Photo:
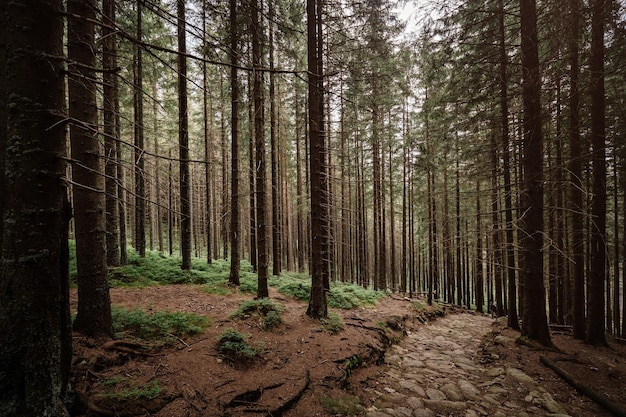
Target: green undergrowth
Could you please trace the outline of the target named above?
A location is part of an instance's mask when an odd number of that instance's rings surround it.
[[[240,320],[251,320],[257,324],[262,330],[269,330],[278,326],[283,322],[279,314],[285,310],[280,304],[273,300],[269,299],[244,300],[239,306],[230,316],[231,319]]]
[[[163,344],[175,343],[176,338],[186,338],[203,332],[211,324],[209,319],[205,317],[190,313],[159,311],[149,314],[140,309],[127,309],[115,306],[112,306],[112,314],[114,329],[117,339],[121,337],[135,339]]]
[[[104,380],[99,383],[104,389],[99,395],[99,396],[120,402],[125,401],[152,400],[159,396],[162,390],[157,381],[153,380],[145,384],[140,383],[134,379],[123,376],[117,375]]]
[[[241,260],[240,277],[240,285],[236,287],[229,285],[230,262],[226,259],[217,259],[208,264],[205,259],[193,258],[191,271],[180,270],[181,258],[154,251],[147,250],[143,259],[132,247],[128,247],[128,264],[109,268],[109,283],[111,287],[144,287],[154,285],[187,284],[198,284],[203,292],[225,296],[236,292],[254,295],[257,291],[257,276],[250,264],[246,260]],[[375,305],[378,300],[387,296],[386,291],[376,291],[354,284],[332,281],[327,295],[328,307],[343,309]],[[285,295],[303,301],[308,302],[311,286],[310,275],[303,273],[285,272],[278,276],[270,276],[268,280],[269,285]],[[70,240],[70,277],[73,285],[76,285],[76,275],[75,242]]]
[[[329,312],[326,318],[321,319],[320,322],[323,330],[331,334],[336,334],[340,332],[345,328],[345,324],[342,317],[338,314],[334,312]]]
[[[263,351],[264,347],[263,343],[259,342],[253,345],[249,343],[250,335],[241,333],[231,328],[227,328],[217,337],[217,347],[219,352],[222,357],[231,362],[249,361],[254,359]]]

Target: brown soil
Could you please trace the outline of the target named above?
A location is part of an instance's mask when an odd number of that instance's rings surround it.
[[[128,308],[138,307],[146,311],[177,311],[197,313],[209,317],[213,324],[202,334],[165,347],[148,349],[138,344],[121,341],[102,343],[74,334],[73,384],[81,400],[73,414],[77,416],[140,416],[150,415],[162,417],[195,416],[332,416],[321,404],[320,399],[358,397],[365,408],[370,404],[362,389],[373,384],[385,365],[381,363],[387,346],[400,340],[406,330],[418,331],[423,322],[434,319],[445,311],[454,312],[452,307],[415,309],[412,300],[398,296],[389,297],[373,307],[333,311],[342,316],[346,328],[335,335],[324,331],[319,322],[305,316],[306,304],[270,290],[270,296],[286,309],[281,315],[283,323],[272,331],[263,331],[255,320],[234,321],[229,318],[240,302],[252,298],[248,293],[220,296],[200,292],[197,286],[180,285],[151,287],[141,289],[117,288],[111,290],[112,304]],[[623,389],[626,376],[626,347],[612,342],[610,348],[593,348],[562,334],[554,334],[554,342],[565,355],[514,344],[501,345],[492,343],[497,333],[516,338],[516,333],[507,328],[495,327],[485,341],[485,348],[498,354],[501,363],[516,363],[537,380],[574,416],[605,416],[610,414],[580,394],[539,361],[541,353],[553,358],[566,357],[577,360],[557,362],[577,378],[626,408],[626,394]],[[217,337],[227,326],[249,335],[252,343],[263,342],[264,350],[255,360],[244,363],[230,363],[217,352]],[[138,398],[119,399],[105,394],[157,386],[162,390],[154,399]],[[76,293],[72,292],[72,309],[76,308]]]

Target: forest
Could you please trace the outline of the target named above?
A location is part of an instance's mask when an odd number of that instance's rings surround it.
[[[267,299],[277,278],[294,272],[306,276],[306,316],[328,321],[331,286],[347,284],[383,294],[425,299],[428,305],[444,304],[505,317],[508,326],[539,345],[552,346],[550,325],[571,328],[574,338],[596,347],[607,346],[607,338],[626,339],[626,3],[622,0],[363,0],[45,0],[0,2],[0,215],[0,282],[0,415],[67,416],[73,334],[105,342],[115,338],[110,288],[119,268],[154,258],[174,260],[186,280],[202,265],[228,265],[223,283],[228,289],[242,286],[242,274],[254,274],[255,290],[248,298]],[[77,311],[70,314],[70,292],[77,291]]]

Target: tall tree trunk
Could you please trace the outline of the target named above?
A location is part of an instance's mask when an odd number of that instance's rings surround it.
[[[541,115],[540,97],[541,83],[539,71],[536,0],[520,0],[521,32],[521,51],[523,76],[522,83],[522,94],[524,115],[523,124],[524,157],[523,161],[524,175],[524,189],[522,207],[525,213],[520,220],[522,236],[520,240],[520,245],[523,252],[523,297],[524,303],[522,329],[522,334],[544,345],[552,345],[547,324],[543,270],[543,161]]]
[[[78,287],[78,311],[73,329],[90,336],[111,338],[113,333],[106,261],[106,236],[104,183],[100,147],[97,134],[97,116],[95,67],[96,63],[94,37],[95,1],[69,0],[67,12],[76,17],[68,18],[68,58],[76,64],[72,67],[68,82],[69,108],[70,117],[73,121],[70,126],[70,138],[72,159],[77,162],[72,166],[74,215],[75,219],[76,252]]]
[[[297,263],[299,272],[304,272],[305,268],[305,243],[306,239],[305,226],[303,178],[301,163],[303,159],[301,149],[300,109],[298,89],[296,85],[295,98],[295,123],[296,167],[296,199],[297,221]]]
[[[7,151],[3,170],[0,175],[4,182],[3,195],[4,218],[2,254],[3,267],[0,271],[0,327],[3,331],[0,348],[0,416],[70,416],[63,403],[68,382],[65,377],[69,372],[68,352],[64,352],[68,338],[71,347],[71,333],[67,332],[69,312],[67,272],[67,231],[70,212],[64,178],[66,174],[66,145],[64,107],[65,64],[63,48],[63,3],[59,0],[51,0],[32,7],[3,3],[0,7],[1,22],[0,37],[2,45],[3,83],[0,107],[13,110],[3,115],[1,139]]]
[[[591,227],[590,252],[591,258],[590,264],[591,272],[589,279],[587,335],[586,341],[595,346],[607,345],[605,337],[605,305],[604,292],[606,268],[606,202],[607,198],[606,181],[605,130],[604,44],[605,4],[604,0],[592,0],[591,5],[591,54],[590,58],[591,92],[591,124],[593,195],[591,206],[591,214],[593,219]]]
[[[256,153],[256,187],[257,191],[256,208],[258,264],[257,269],[258,279],[257,298],[265,298],[269,297],[268,282],[268,258],[267,203],[266,166],[264,124],[264,111],[262,86],[263,78],[261,59],[262,55],[260,39],[261,31],[259,12],[261,7],[258,0],[252,0],[251,10],[252,14],[251,26],[253,48],[254,86],[255,135]]]
[[[231,251],[229,283],[233,285],[239,285],[240,281],[239,273],[240,267],[240,219],[239,186],[239,101],[240,97],[238,75],[237,71],[239,50],[238,45],[237,14],[237,0],[230,0],[230,12],[231,70],[231,157],[232,164],[231,177]]]
[[[570,175],[571,232],[572,250],[572,263],[571,267],[573,278],[574,297],[572,302],[573,326],[574,337],[578,339],[585,339],[586,335],[585,318],[585,269],[583,240],[584,236],[583,225],[584,212],[582,191],[584,186],[582,172],[579,102],[580,98],[579,89],[579,62],[580,4],[580,0],[570,0],[570,9],[572,33],[570,35],[570,85],[569,118],[570,131],[569,135],[570,157],[569,169]]]
[[[272,228],[272,274],[276,276],[280,275],[282,267],[281,263],[282,257],[281,238],[282,234],[281,227],[280,177],[279,170],[279,157],[277,143],[278,126],[277,125],[275,88],[274,59],[274,26],[273,22],[275,17],[273,0],[268,0],[269,6],[269,64],[270,68],[269,81],[270,123],[270,150],[271,168]]]
[[[505,40],[505,12],[503,0],[499,0],[499,47],[500,61],[499,65],[500,83],[500,103],[501,135],[502,163],[504,186],[505,221],[504,225],[506,242],[505,243],[507,288],[508,298],[507,325],[513,329],[519,330],[519,323],[517,311],[517,295],[516,268],[515,261],[513,212],[512,203],[512,193],[510,165],[509,121],[508,90],[508,79],[507,70],[508,64]]]
[[[481,213],[481,207],[480,196],[481,192],[480,187],[480,179],[476,179],[476,256],[475,263],[476,307],[476,311],[482,314],[484,305],[484,288],[483,259],[482,236]]]
[[[209,97],[208,70],[206,61],[202,62],[203,90],[202,94],[203,100],[203,111],[204,115],[203,120],[204,152],[205,166],[205,219],[207,253],[207,264],[211,264],[213,259],[212,254],[212,240],[213,236],[212,207],[213,203],[212,198],[212,182],[211,174],[212,170],[211,135],[211,121],[212,115],[209,111]],[[207,3],[203,1],[203,17],[202,21],[203,35],[206,40],[207,22]],[[206,43],[203,51],[208,51]]]
[[[177,0],[178,30],[178,51],[179,53],[177,62],[178,70],[179,131],[178,129],[179,141],[180,200],[181,210],[180,226],[181,232],[181,254],[182,260],[181,269],[186,270],[191,270],[191,183],[189,165],[189,144],[188,123],[187,82],[186,41],[186,33],[185,0]]]
[[[492,233],[491,237],[492,245],[492,269],[495,286],[495,297],[494,299],[497,310],[497,317],[504,316],[503,287],[503,276],[502,261],[503,259],[500,238],[500,230],[499,226],[500,222],[499,211],[499,195],[498,191],[499,187],[498,179],[499,163],[495,130],[490,133],[491,139],[491,203],[492,225]]]
[[[145,257],[146,244],[145,227],[145,183],[144,134],[143,99],[143,64],[142,47],[138,44],[135,47],[135,55],[133,89],[134,115],[134,147],[133,151],[135,191],[135,205],[134,244],[135,248],[141,257]],[[136,36],[138,43],[142,41],[142,4],[143,0],[137,0],[137,22]]]
[[[102,53],[103,67],[103,119],[105,171],[106,209],[106,243],[107,263],[110,267],[120,265],[119,219],[116,178],[118,162],[116,158],[116,144],[119,139],[116,135],[116,126],[115,101],[118,97],[117,90],[117,77],[115,73],[117,66],[117,44],[114,32],[116,17],[115,2],[111,0],[103,0],[102,4],[103,12],[103,24],[102,29],[103,49]]]
[[[248,112],[249,140],[248,147],[249,169],[249,187],[250,191],[249,198],[249,214],[250,222],[249,226],[250,242],[250,262],[252,266],[253,272],[257,272],[258,260],[256,218],[256,182],[255,178],[256,174],[255,155],[255,121],[254,102],[252,82],[249,72],[248,76],[249,96]]]
[[[309,90],[309,131],[310,153],[309,159],[310,171],[311,219],[311,275],[312,283],[307,315],[314,318],[324,318],[328,315],[325,282],[327,278],[325,274],[327,270],[324,266],[326,242],[328,238],[327,221],[327,206],[325,205],[326,193],[324,177],[325,173],[324,163],[326,156],[325,142],[323,130],[323,84],[321,55],[321,34],[317,27],[321,21],[321,7],[320,0],[307,0],[307,35]]]

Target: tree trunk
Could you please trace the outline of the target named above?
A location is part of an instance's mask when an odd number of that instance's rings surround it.
[[[12,110],[3,119],[1,142],[6,145],[7,153],[3,155],[5,169],[0,174],[4,184],[3,194],[4,214],[2,257],[3,264],[0,275],[0,327],[3,331],[0,349],[0,416],[70,416],[62,402],[69,382],[64,378],[70,373],[67,346],[71,346],[71,333],[67,331],[69,313],[68,274],[67,230],[71,211],[67,204],[66,174],[65,97],[64,87],[66,73],[63,46],[63,3],[59,0],[52,0],[35,6],[24,4],[0,4],[2,20],[1,38],[4,69],[0,107]]]
[[[270,123],[271,192],[272,222],[272,275],[278,276],[281,272],[282,266],[282,257],[281,238],[282,234],[281,225],[280,179],[279,166],[279,156],[277,144],[277,131],[278,127],[277,123],[275,90],[274,59],[274,21],[275,15],[274,11],[273,0],[268,0],[269,6],[269,64],[270,68],[269,81]]]
[[[585,339],[586,335],[585,320],[585,269],[583,240],[584,236],[583,226],[584,210],[583,203],[582,160],[580,128],[579,101],[580,97],[578,84],[579,80],[579,56],[580,0],[570,0],[571,6],[571,24],[572,32],[570,36],[570,84],[569,117],[570,131],[569,135],[570,157],[569,167],[570,177],[571,230],[572,252],[572,263],[571,267],[573,278],[574,297],[572,303],[572,320],[574,337],[578,339]]]
[[[249,187],[250,191],[249,198],[249,214],[250,222],[249,226],[250,236],[250,262],[252,266],[253,272],[257,272],[258,262],[256,219],[256,182],[255,178],[256,174],[255,155],[255,135],[254,131],[255,127],[253,89],[249,73],[248,75],[249,97],[248,114],[249,136],[249,146],[248,150],[249,164]]]
[[[141,257],[145,257],[146,236],[145,235],[145,186],[144,169],[145,165],[144,152],[143,89],[143,66],[142,47],[135,44],[135,56],[133,88],[134,116],[134,138],[133,159],[135,168],[134,172],[135,188],[135,213],[134,244],[135,248]],[[138,42],[142,42],[142,0],[137,0],[137,24],[136,37]]]
[[[266,166],[264,124],[264,116],[263,93],[262,89],[263,75],[260,70],[262,53],[260,40],[261,28],[259,15],[260,7],[259,0],[253,0],[251,8],[252,16],[251,22],[252,28],[253,49],[254,83],[255,136],[256,152],[256,186],[257,190],[256,209],[258,264],[257,269],[258,279],[257,298],[265,298],[269,297],[268,282],[268,258],[267,203]]]
[[[484,305],[484,288],[483,259],[482,236],[481,213],[481,207],[480,196],[481,192],[480,187],[480,179],[476,179],[476,256],[475,263],[476,307],[477,312],[482,313]]]
[[[210,117],[212,116],[209,111],[209,96],[208,73],[207,62],[202,62],[203,88],[203,111],[204,115],[203,120],[204,152],[205,166],[205,208],[204,219],[206,232],[207,258],[207,264],[212,264],[212,230],[213,226],[212,217],[212,184],[211,177],[212,159],[211,148],[212,144],[210,131],[211,127]],[[205,34],[207,29],[207,3],[203,1],[203,14],[202,27]],[[204,51],[209,51],[205,44]]]
[[[231,71],[231,159],[232,163],[231,178],[231,250],[229,283],[236,286],[240,284],[239,272],[240,268],[240,219],[239,186],[239,101],[240,97],[237,65],[239,52],[238,43],[237,16],[237,0],[230,0],[230,13]]]
[[[179,138],[179,169],[181,217],[180,219],[181,239],[181,254],[182,260],[181,269],[186,270],[191,270],[191,183],[189,165],[189,142],[188,123],[187,84],[187,64],[185,55],[186,53],[186,33],[185,0],[177,0],[178,28],[178,50],[179,54],[177,59],[178,79],[179,128],[178,132]]]
[[[97,132],[97,114],[95,76],[94,68],[96,63],[94,38],[95,2],[69,0],[67,12],[76,17],[68,19],[68,58],[75,63],[71,71],[68,82],[69,108],[70,117],[73,121],[70,125],[70,139],[73,164],[72,169],[74,214],[76,242],[76,256],[78,276],[78,311],[73,329],[90,336],[112,338],[113,332],[106,260],[106,236],[104,183],[100,149]]]
[[[587,343],[597,346],[607,345],[605,337],[605,301],[604,297],[606,273],[606,202],[607,198],[606,181],[605,130],[605,99],[604,76],[604,44],[605,4],[604,0],[592,0],[591,5],[591,25],[592,29],[590,65],[591,85],[591,128],[593,185],[593,196],[591,206],[591,215],[593,219],[591,226],[590,253],[591,258],[590,265],[591,273],[589,279],[587,335],[586,339]]]
[[[552,345],[547,324],[543,270],[543,159],[540,97],[541,82],[539,70],[536,5],[535,0],[520,0],[521,32],[521,51],[523,76],[522,83],[524,148],[523,168],[524,172],[523,180],[524,188],[522,206],[524,213],[521,219],[521,234],[520,245],[523,252],[523,298],[524,302],[522,334],[544,345]]]
[[[118,165],[116,149],[116,144],[119,139],[116,135],[116,125],[115,102],[118,98],[117,87],[117,77],[114,71],[117,66],[117,45],[114,30],[116,18],[115,4],[114,0],[103,0],[102,6],[104,20],[102,30],[103,49],[102,53],[103,67],[103,118],[105,174],[106,204],[106,243],[107,263],[110,267],[120,265],[119,218],[119,212],[117,197],[117,186],[116,182]]]
[[[321,6],[319,0],[307,0],[307,35],[308,57],[309,95],[309,136],[310,148],[309,165],[311,205],[311,293],[307,313],[311,317],[319,319],[327,317],[328,312],[327,307],[325,281],[326,280],[324,262],[324,251],[328,237],[326,228],[327,220],[325,200],[327,191],[324,187],[326,149],[324,145],[323,120],[323,94],[322,63],[320,58],[321,40],[318,24],[321,20]]]

